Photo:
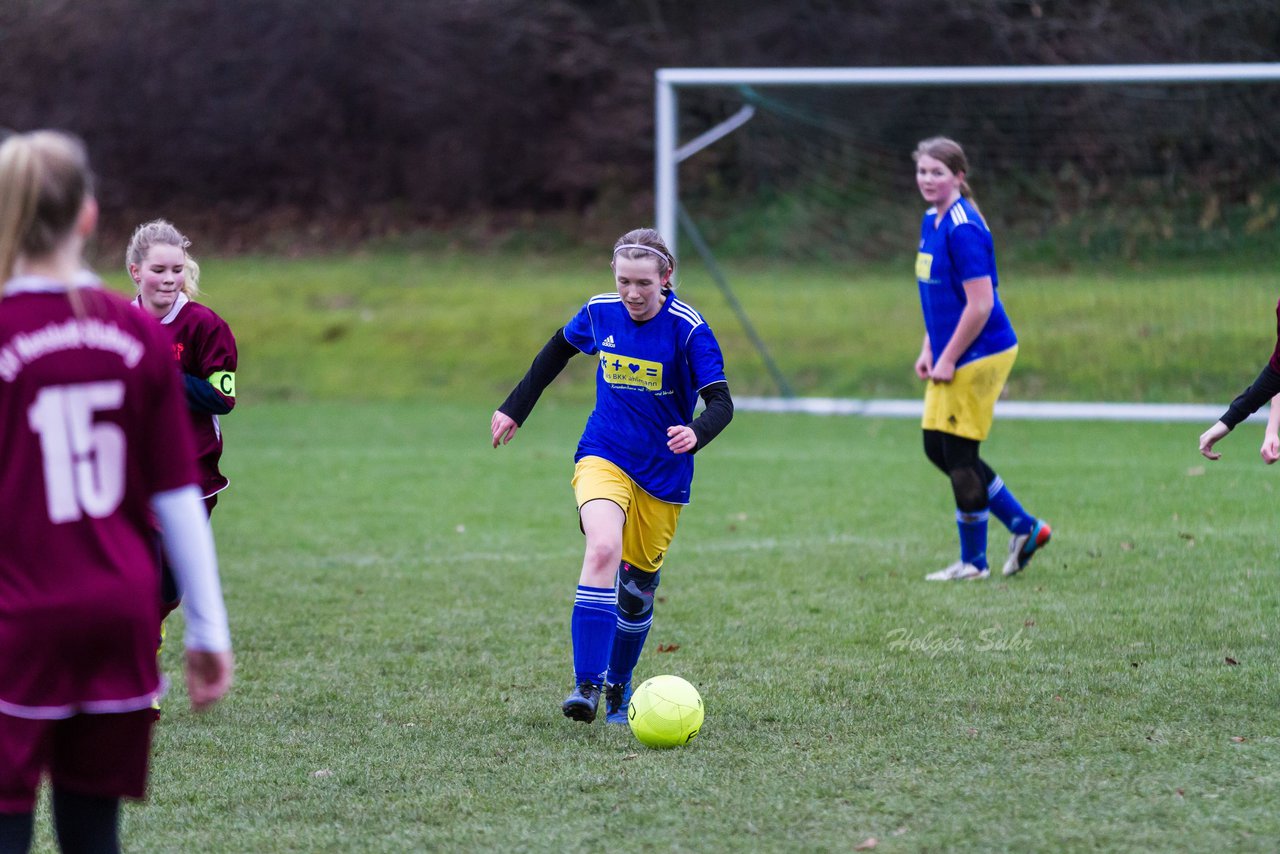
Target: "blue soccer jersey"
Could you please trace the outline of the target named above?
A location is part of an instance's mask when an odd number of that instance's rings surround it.
[[[669,292],[657,315],[644,322],[632,320],[617,292],[593,296],[564,328],[565,339],[588,356],[598,354],[597,399],[577,449],[575,462],[586,456],[599,456],[616,464],[644,490],[664,502],[688,504],[694,465],[692,454],[673,454],[667,447],[667,428],[692,422],[698,391],[713,383],[726,381],[722,354],[714,334],[698,312]]]
[[[993,288],[993,309],[983,329],[957,362],[957,366],[1006,350],[1017,344],[1016,335],[1000,299],[992,234],[977,209],[969,200],[962,197],[953,204],[936,224],[936,209],[932,208],[924,214],[916,266],[916,272],[925,325],[935,359],[941,353],[953,335],[967,301],[963,286],[963,281],[990,276]]]

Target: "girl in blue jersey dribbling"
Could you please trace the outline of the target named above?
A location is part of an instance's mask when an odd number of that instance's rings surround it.
[[[592,297],[542,348],[525,376],[491,418],[492,447],[509,442],[525,422],[540,395],[576,353],[597,357],[597,398],[577,448],[572,482],[586,550],[571,616],[574,688],[561,705],[564,716],[590,724],[596,717],[600,696],[605,695],[608,722],[626,724],[632,675],[650,627],[660,568],[672,542],[681,510],[689,501],[694,454],[720,433],[734,412],[720,349],[713,332],[696,310],[676,297],[671,280],[675,261],[657,231],[648,228],[629,231],[616,242],[611,261],[617,291]],[[699,395],[707,405],[701,416],[693,417]]]
[[[914,371],[927,385],[922,424],[925,454],[951,480],[960,542],[960,560],[925,577],[937,581],[980,579],[990,576],[986,553],[988,514],[993,513],[1012,533],[1002,574],[1009,577],[1025,568],[1033,555],[1050,541],[1050,526],[1026,512],[1002,480],[979,456],[979,444],[989,434],[995,405],[1016,358],[1019,343],[997,292],[998,280],[991,232],[972,198],[966,179],[968,164],[960,144],[938,136],[921,142],[914,153],[918,190],[931,206],[924,215],[915,267],[926,330]]]

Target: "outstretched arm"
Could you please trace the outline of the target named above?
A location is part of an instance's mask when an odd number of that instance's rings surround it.
[[[562,327],[555,332],[534,359],[527,373],[512,391],[491,418],[491,439],[493,448],[510,441],[531,412],[543,391],[561,373],[571,357],[581,351],[568,342]]]
[[[1221,454],[1213,450],[1214,445],[1237,425],[1258,410],[1263,405],[1280,393],[1280,375],[1267,364],[1261,371],[1253,383],[1243,392],[1234,399],[1226,411],[1217,422],[1200,436],[1200,452],[1210,460],[1220,459]]]

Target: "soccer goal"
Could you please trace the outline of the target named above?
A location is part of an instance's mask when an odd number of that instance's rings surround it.
[[[1280,63],[1243,64],[913,68],[661,69],[656,73],[655,224],[681,257],[684,276],[715,283],[739,319],[738,344],[759,357],[747,370],[747,390],[763,396],[839,398],[833,407],[865,412],[869,402],[917,397],[908,374],[920,333],[911,263],[923,206],[915,190],[910,153],[922,138],[945,134],[963,143],[971,163],[970,182],[996,237],[1002,295],[1024,342],[1009,400],[1133,404],[1213,404],[1231,395],[1263,361],[1274,339],[1269,316],[1280,290]],[[807,323],[795,321],[793,307],[806,311]]]

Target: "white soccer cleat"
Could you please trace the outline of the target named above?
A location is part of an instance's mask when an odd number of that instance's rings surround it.
[[[967,580],[979,580],[989,578],[989,568],[980,568],[974,565],[962,561],[958,561],[944,569],[928,574],[925,580],[936,581]]]
[[[1052,531],[1050,526],[1042,520],[1037,520],[1035,527],[1028,533],[1011,537],[1009,545],[1008,558],[1002,569],[1003,576],[1011,576],[1023,570],[1038,551],[1050,542]]]

